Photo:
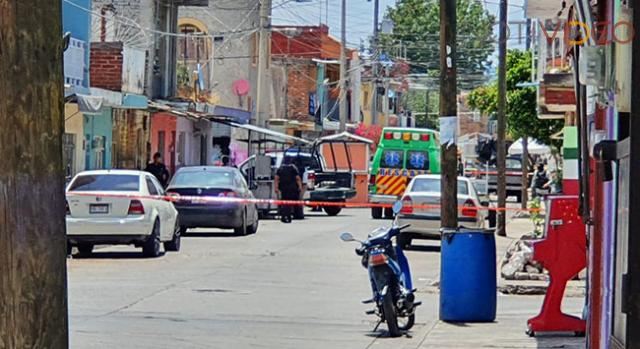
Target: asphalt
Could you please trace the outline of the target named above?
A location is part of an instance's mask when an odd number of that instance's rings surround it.
[[[364,314],[368,308],[359,301],[371,296],[367,275],[354,251],[356,245],[339,241],[340,232],[350,231],[355,237],[365,237],[370,230],[391,222],[370,219],[367,210],[348,210],[335,218],[320,213],[287,225],[275,220],[263,220],[257,235],[235,238],[230,232],[198,230],[183,238],[182,251],[153,259],[143,259],[139,250],[127,247],[111,247],[99,250],[91,257],[70,259],[68,263],[71,348],[400,348],[477,348],[481,347],[504,348],[524,347],[541,348],[566,342],[543,342],[524,336],[526,319],[536,314],[542,301],[540,296],[499,296],[499,318],[494,324],[450,325],[438,321],[438,281],[440,270],[439,241],[421,241],[407,253],[412,267],[414,282],[419,289],[417,298],[425,303],[417,310],[415,328],[403,338],[388,338],[384,324],[374,333],[375,318]],[[567,299],[567,309],[578,313],[582,308],[581,298]]]

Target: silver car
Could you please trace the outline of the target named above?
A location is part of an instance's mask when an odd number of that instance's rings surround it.
[[[403,246],[409,245],[412,238],[440,238],[441,220],[440,206],[441,202],[441,176],[436,174],[418,175],[411,181],[403,195],[403,208],[396,218],[396,225],[401,226],[407,224],[411,225],[403,234],[399,240]],[[488,205],[488,201],[481,199],[471,179],[464,177],[458,177],[458,187],[459,225],[468,228],[484,229],[486,226],[485,222],[489,215],[489,211],[481,208]]]

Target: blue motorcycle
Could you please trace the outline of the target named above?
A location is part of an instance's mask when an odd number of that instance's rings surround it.
[[[398,236],[402,230],[409,226],[382,228],[373,231],[365,241],[356,240],[350,233],[344,233],[339,237],[346,242],[358,242],[362,245],[356,249],[356,254],[362,257],[362,264],[368,271],[374,298],[362,302],[366,304],[376,303],[376,308],[367,312],[368,315],[377,315],[380,319],[374,330],[375,332],[382,322],[386,322],[391,336],[396,337],[412,328],[415,322],[415,309],[422,303],[415,301],[415,289],[413,289],[408,261],[401,247],[393,244],[392,239]],[[396,206],[393,211],[401,211]]]

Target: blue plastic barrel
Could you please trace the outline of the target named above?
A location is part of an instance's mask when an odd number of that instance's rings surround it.
[[[492,232],[477,230],[460,229],[456,230],[445,230],[442,237],[441,250],[440,299],[440,320],[448,322],[491,322],[495,320],[496,314],[497,292],[496,261],[496,251],[495,238]]]

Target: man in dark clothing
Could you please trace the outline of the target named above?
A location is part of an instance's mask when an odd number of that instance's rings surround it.
[[[166,167],[162,162],[162,156],[159,152],[154,154],[153,158],[153,162],[147,165],[145,171],[150,173],[154,175],[165,189],[170,179],[170,174]]]
[[[278,170],[275,177],[275,188],[276,194],[278,194],[281,200],[299,200],[302,189],[302,180],[299,172],[295,165],[289,159],[285,158],[283,165]],[[285,223],[291,223],[293,212],[293,205],[281,205],[281,220]]]

